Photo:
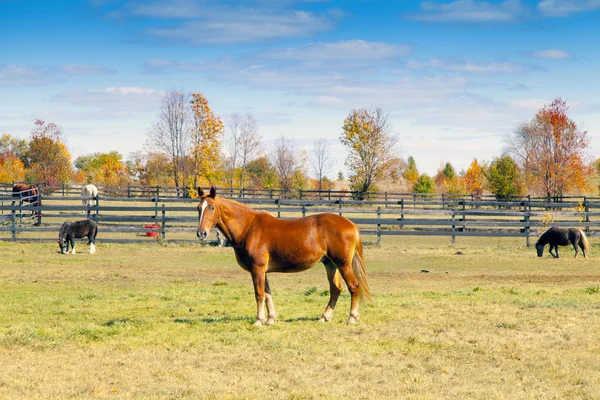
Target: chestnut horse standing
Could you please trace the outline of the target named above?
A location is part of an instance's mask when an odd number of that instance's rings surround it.
[[[344,279],[351,294],[351,308],[347,324],[354,324],[359,317],[358,306],[358,297],[371,299],[365,266],[362,254],[363,249],[359,231],[355,224],[343,217],[335,214],[319,214],[291,220],[279,220],[267,212],[254,210],[238,202],[217,196],[215,188],[211,187],[209,195],[205,195],[202,189],[197,188],[201,200],[198,206],[199,218],[198,237],[205,241],[212,227],[217,227],[227,238],[234,249],[237,261],[240,266],[251,273],[257,306],[256,326],[270,325],[275,322],[276,314],[266,273],[274,272],[297,272],[307,270],[321,261],[325,266],[330,286],[330,299],[319,321],[323,322],[330,321],[333,316],[333,311],[342,289],[340,277]],[[265,319],[264,305],[266,300],[268,315]]]

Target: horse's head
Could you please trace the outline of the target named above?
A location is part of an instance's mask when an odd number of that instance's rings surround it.
[[[535,246],[536,248],[538,257],[542,257],[544,249],[544,245],[540,244],[536,244]]]
[[[216,191],[214,187],[211,187],[209,195],[206,195],[201,188],[198,188],[198,193],[200,197],[200,202],[197,207],[199,215],[199,223],[197,233],[198,238],[202,240],[206,240],[210,231],[217,223],[220,219],[220,212],[215,201]]]

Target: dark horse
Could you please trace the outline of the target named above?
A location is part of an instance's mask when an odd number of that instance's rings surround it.
[[[254,210],[238,202],[217,196],[215,188],[211,187],[209,195],[205,195],[201,188],[197,188],[201,199],[198,205],[199,221],[197,236],[205,241],[212,227],[217,227],[229,241],[234,249],[237,261],[242,268],[251,273],[257,306],[257,318],[255,325],[271,324],[275,322],[276,314],[266,273],[274,272],[297,272],[307,270],[319,262],[325,265],[330,287],[330,299],[319,321],[323,322],[330,321],[333,316],[333,311],[342,289],[340,277],[344,279],[351,295],[351,310],[347,323],[352,324],[359,318],[358,305],[358,297],[371,299],[363,256],[363,249],[359,231],[355,224],[343,217],[335,214],[319,214],[291,220],[277,219],[267,212]],[[264,310],[265,300],[268,314],[266,319]]]
[[[34,185],[30,185],[22,183],[14,185],[12,189],[12,196],[21,200],[21,202],[27,202],[33,205],[41,206],[42,205],[40,193],[38,188]],[[32,217],[37,215],[37,211],[32,208],[31,213]],[[33,225],[39,225],[41,221],[39,218],[38,221]],[[41,210],[40,213],[41,216]]]
[[[74,239],[82,238],[87,236],[90,247],[89,253],[92,254],[95,252],[95,240],[97,233],[97,225],[94,221],[88,220],[75,221],[77,222],[67,221],[63,223],[59,231],[58,243],[62,254],[69,253],[69,243],[71,246],[72,254],[75,254],[75,243]]]
[[[555,258],[559,258],[558,250],[558,246],[564,246],[572,244],[575,250],[575,257],[577,257],[579,251],[578,246],[580,247],[583,252],[584,257],[587,257],[587,253],[589,252],[589,242],[584,232],[577,228],[564,228],[552,227],[541,235],[536,244],[536,248],[538,257],[542,257],[545,244],[550,244],[549,249],[550,254]],[[551,253],[554,247],[555,254]]]
[[[12,196],[15,197],[20,198],[23,202],[36,203],[41,206],[41,198],[39,190],[35,185],[31,185],[20,183],[14,185],[12,189]]]

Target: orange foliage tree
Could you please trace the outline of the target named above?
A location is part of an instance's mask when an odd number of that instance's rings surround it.
[[[207,183],[216,182],[219,175],[221,155],[221,144],[224,133],[224,126],[220,117],[215,116],[208,104],[208,100],[200,93],[193,93],[191,102],[193,113],[194,123],[193,136],[194,140],[193,153],[194,176],[193,181],[193,187],[198,187],[198,178],[204,178]]]
[[[539,185],[548,198],[557,201],[567,192],[575,188],[585,188],[592,171],[585,161],[589,144],[587,131],[581,130],[577,124],[567,116],[568,107],[566,102],[558,98],[551,103],[542,107],[532,120],[521,124],[510,138],[510,151],[522,168],[530,183]]]
[[[0,154],[0,182],[12,182],[23,181],[25,174],[25,170],[23,162],[16,156],[11,152],[4,152]]]
[[[75,164],[76,168],[84,174],[86,182],[90,183],[109,184],[115,185],[129,183],[128,170],[123,162],[121,154],[116,151],[106,153],[95,153],[91,155],[81,156],[76,159]]]
[[[482,196],[485,186],[485,181],[484,166],[479,163],[475,157],[471,163],[468,169],[465,174],[464,179],[465,187],[468,193],[474,195],[478,200]]]
[[[64,142],[61,129],[54,123],[47,123],[42,120],[36,120],[35,127],[31,133],[29,147],[25,154],[25,165],[30,171],[29,175],[31,180],[50,184],[70,181],[73,174],[73,169],[71,163],[71,156]]]

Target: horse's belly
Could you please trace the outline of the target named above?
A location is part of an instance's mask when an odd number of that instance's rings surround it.
[[[322,256],[305,258],[292,260],[288,259],[281,259],[274,257],[271,258],[268,264],[267,268],[267,272],[298,272],[306,270],[314,266],[321,260]]]

